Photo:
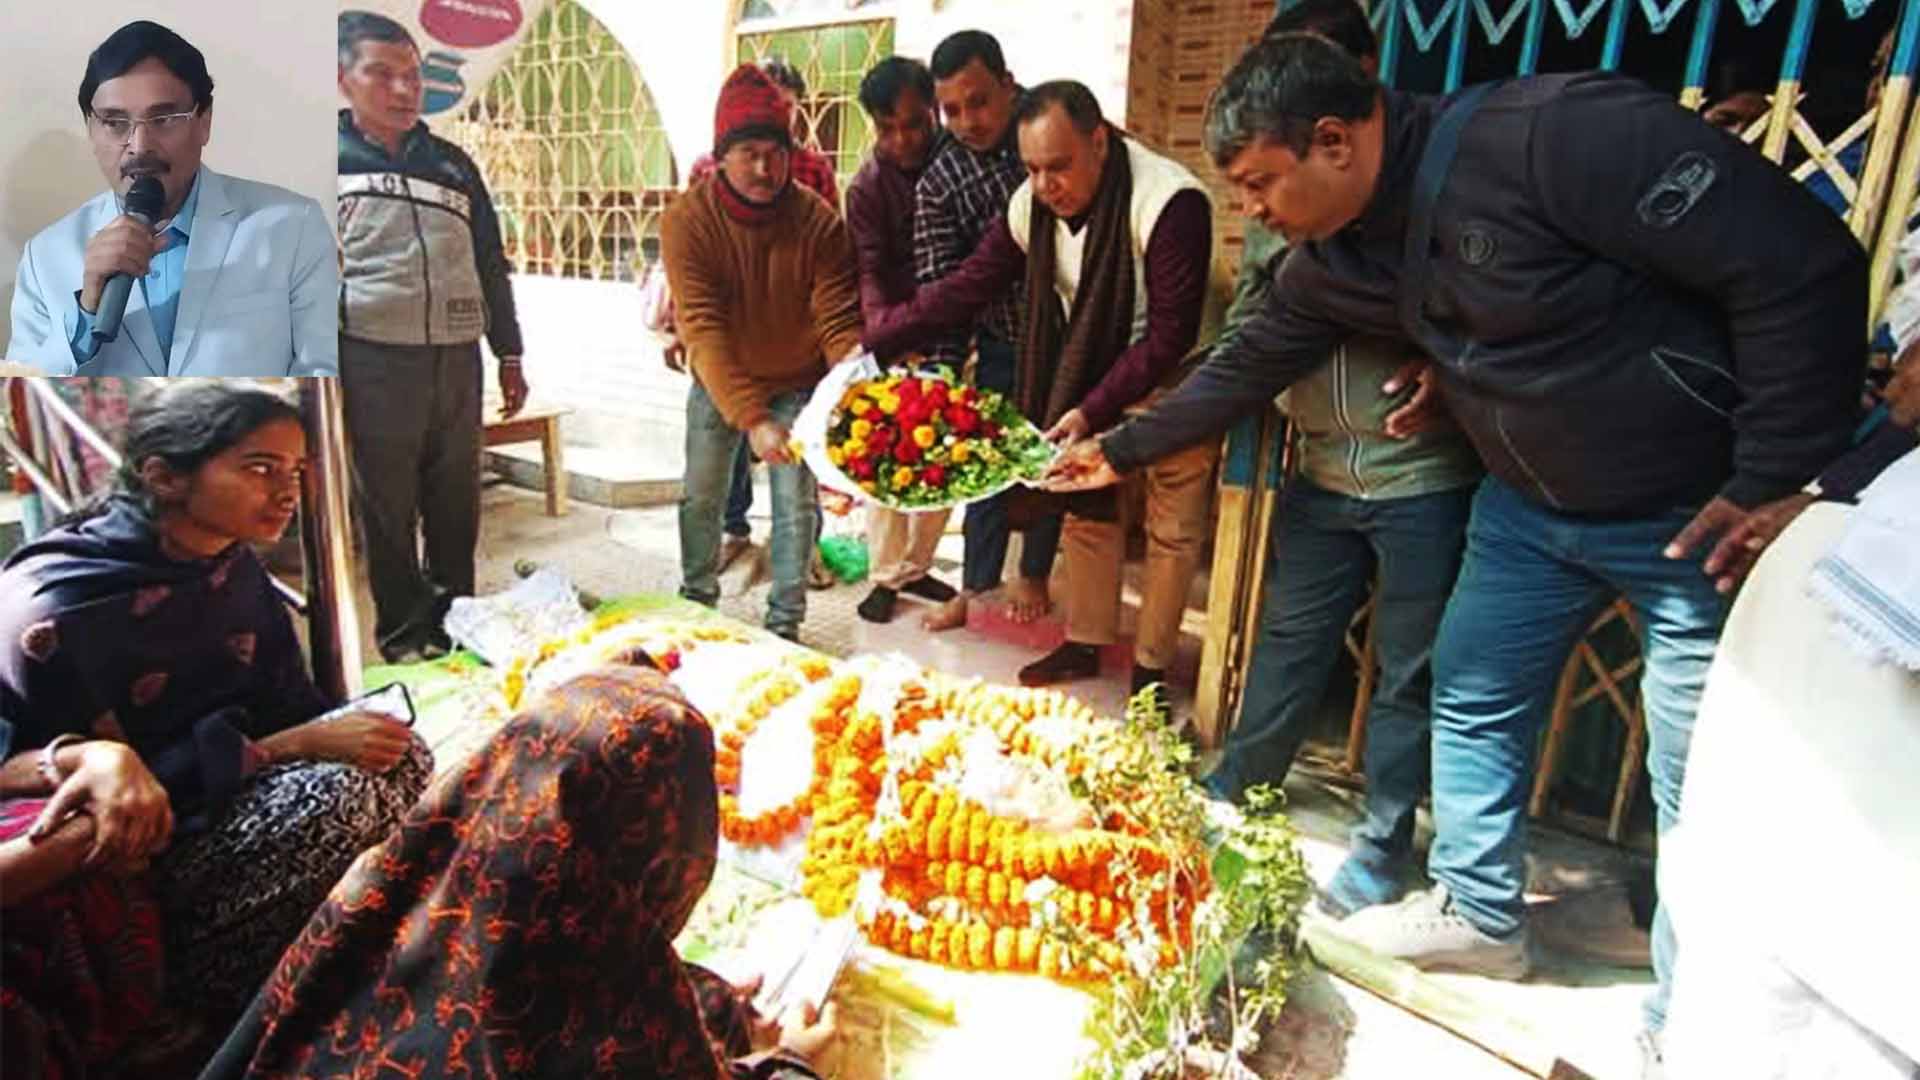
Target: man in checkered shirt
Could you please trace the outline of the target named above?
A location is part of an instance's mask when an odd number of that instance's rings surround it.
[[[999,42],[984,31],[968,30],[949,35],[931,54],[936,100],[952,139],[936,154],[917,183],[913,229],[917,282],[936,282],[958,268],[1005,210],[1012,194],[1027,177],[1019,154],[1013,117],[1024,91],[1007,69]],[[1014,382],[1021,288],[1017,283],[985,311],[971,332],[928,339],[921,350],[931,363],[963,368],[971,336],[977,357],[974,381],[980,388],[1010,393]],[[940,630],[965,625],[969,599],[1000,587],[1011,530],[1005,496],[968,506],[964,523],[963,593],[925,622],[929,629]],[[1056,518],[1030,527],[1023,544],[1020,574],[1009,594],[1014,619],[1028,622],[1048,610],[1047,581],[1059,542],[1060,520]]]

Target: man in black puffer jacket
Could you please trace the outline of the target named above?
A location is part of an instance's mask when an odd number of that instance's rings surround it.
[[[1782,501],[1845,448],[1856,420],[1866,352],[1867,260],[1845,225],[1771,162],[1639,83],[1606,72],[1524,78],[1435,100],[1381,89],[1344,51],[1313,35],[1287,35],[1256,45],[1228,75],[1207,111],[1207,148],[1261,223],[1285,233],[1293,249],[1275,273],[1266,307],[1157,408],[1071,450],[1053,473],[1058,489],[1094,486],[1221,431],[1311,370],[1353,333],[1398,335],[1434,357],[1433,381],[1490,470],[1475,499],[1465,560],[1433,654],[1433,891],[1352,916],[1348,929],[1377,950],[1422,964],[1517,977],[1528,969],[1523,815],[1538,730],[1568,651],[1603,605],[1624,594],[1643,624],[1649,772],[1661,829],[1675,821],[1691,724],[1733,588]],[[1673,933],[1657,915],[1653,959],[1662,984],[1647,1005],[1649,1034],[1663,1023]]]

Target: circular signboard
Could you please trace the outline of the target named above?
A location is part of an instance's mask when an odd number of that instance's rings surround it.
[[[511,38],[521,26],[523,15],[517,0],[424,0],[420,14],[420,25],[439,41],[461,48],[482,48],[498,44]]]

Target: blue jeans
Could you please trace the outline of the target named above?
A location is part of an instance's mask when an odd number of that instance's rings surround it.
[[[747,439],[741,435],[733,460],[730,487],[726,502],[723,528],[727,535],[743,539],[750,538],[751,529],[748,517],[753,502],[753,483],[751,473],[752,453]],[[823,511],[816,505],[814,519],[814,533],[816,543],[823,532]]]
[[[732,483],[732,460],[742,436],[723,419],[702,387],[696,381],[689,390],[685,444],[685,477],[679,519],[684,598],[712,607],[720,598],[717,571],[724,508]],[[771,587],[765,624],[770,631],[796,633],[806,614],[806,577],[815,528],[817,493],[814,478],[803,464],[770,466],[772,506],[771,553]],[[803,390],[777,396],[769,403],[773,420],[790,426],[809,396]]]
[[[726,502],[724,518],[724,531],[729,535],[742,538],[749,537],[751,532],[748,517],[753,502],[753,486],[750,468],[752,455],[747,439],[742,435],[733,458],[729,493]]]
[[[1238,723],[1227,737],[1224,761],[1207,782],[1221,796],[1237,800],[1249,785],[1280,785],[1308,732],[1343,647],[1346,631],[1379,567],[1374,637],[1381,673],[1368,709],[1365,757],[1367,811],[1352,833],[1352,855],[1379,871],[1410,855],[1416,806],[1427,790],[1431,650],[1459,567],[1473,489],[1464,488],[1398,499],[1363,500],[1330,492],[1298,479],[1286,489],[1268,560],[1265,602]]]
[[[1625,597],[1644,625],[1642,690],[1649,742],[1647,770],[1660,833],[1677,819],[1691,728],[1728,607],[1699,566],[1705,549],[1684,560],[1668,560],[1661,552],[1696,512],[1687,508],[1628,520],[1585,520],[1557,514],[1490,477],[1475,496],[1464,566],[1443,620],[1434,656],[1433,743],[1433,809],[1437,835],[1428,861],[1431,876],[1448,887],[1463,915],[1485,932],[1502,936],[1520,927],[1524,917],[1526,803],[1542,719],[1547,715],[1565,660],[1596,615],[1616,594]],[[1658,984],[1646,1004],[1647,1027],[1662,1027],[1676,946],[1665,910],[1657,910],[1653,930],[1653,962]]]
[[[1006,494],[967,505],[963,520],[963,589],[970,594],[986,593],[1001,585],[1011,533]],[[1010,394],[1014,386],[1017,350],[1013,344],[982,333],[977,336],[978,358],[975,371],[975,384],[981,389]],[[1049,577],[1060,545],[1062,517],[1056,516],[1029,529],[1024,538],[1019,572],[1023,578],[1044,580]]]

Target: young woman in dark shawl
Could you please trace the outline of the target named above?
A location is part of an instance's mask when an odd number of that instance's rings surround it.
[[[354,856],[388,832],[425,787],[432,758],[404,725],[369,713],[314,720],[336,705],[310,680],[288,615],[249,544],[278,540],[298,505],[306,444],[296,408],[266,391],[212,381],[172,385],[137,403],[129,419],[117,493],[20,550],[0,570],[0,799],[37,801],[0,803],[0,937],[5,949],[3,1008],[8,1059],[27,1054],[54,1077],[111,1075],[114,1057],[164,1002],[170,1026],[225,1031]]]
[[[717,816],[712,731],[661,673],[639,666],[610,666],[579,676],[537,700],[458,770],[440,777],[396,832],[360,858],[291,948],[201,1080],[357,1077],[604,1077],[700,1080],[806,1077],[834,1037],[835,1012],[797,1011],[760,1033],[776,1049],[750,1054],[751,1017],[739,993],[679,959],[672,944],[711,879],[716,856]]]

